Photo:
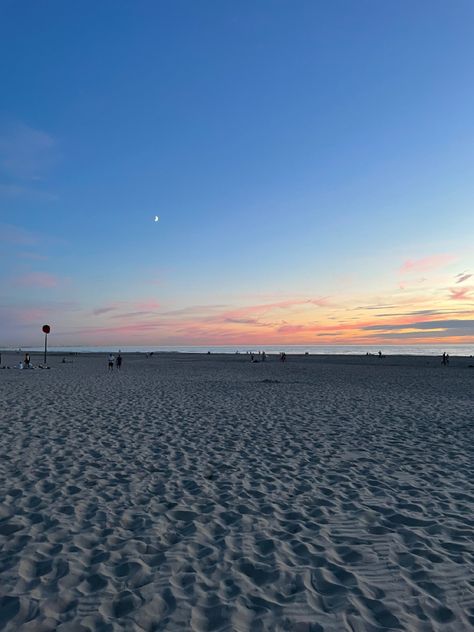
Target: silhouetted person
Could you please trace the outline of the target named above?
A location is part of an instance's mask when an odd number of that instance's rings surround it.
[[[262,361],[263,363],[266,359],[266,355],[265,351],[262,351]]]
[[[379,349],[378,355],[381,360],[382,357],[382,353]]]
[[[114,363],[115,358],[114,358],[113,354],[109,354],[108,359],[108,369],[109,371],[113,371]]]
[[[30,366],[30,357],[29,353],[26,353],[25,355],[24,364],[25,368],[29,368]]]
[[[122,361],[122,357],[120,353],[120,351],[116,359],[116,366],[118,370],[121,370]]]

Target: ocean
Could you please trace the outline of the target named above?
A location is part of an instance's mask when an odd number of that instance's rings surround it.
[[[385,355],[413,355],[440,356],[445,352],[453,356],[474,356],[474,341],[472,344],[420,345],[266,345],[256,346],[248,345],[206,346],[125,346],[114,345],[98,346],[48,346],[48,351],[52,353],[107,353],[111,352],[134,353],[205,353],[209,352],[229,354],[264,351],[268,354],[277,354],[284,352],[289,355],[293,354],[330,355],[338,354],[345,355],[365,355],[366,353],[377,354],[379,350]],[[21,351],[43,351],[43,347],[24,347]],[[14,350],[13,348],[3,350]]]

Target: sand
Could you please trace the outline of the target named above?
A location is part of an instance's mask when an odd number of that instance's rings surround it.
[[[0,370],[0,630],[43,631],[108,630],[362,632],[393,630],[460,632],[474,629],[474,458],[472,440],[474,360],[452,358],[450,367],[442,367],[439,358],[289,357],[285,365],[273,358],[253,365],[246,356],[162,355],[147,359],[142,355],[125,356],[122,372],[107,373],[106,356],[79,356],[68,365],[51,356],[49,371]],[[3,364],[15,364],[19,357],[3,353]]]

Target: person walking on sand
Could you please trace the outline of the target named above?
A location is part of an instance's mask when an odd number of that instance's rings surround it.
[[[118,370],[121,370],[122,361],[122,357],[120,351],[119,352],[116,361],[116,366]]]
[[[111,352],[108,357],[108,369],[109,371],[113,371],[115,357],[114,356]]]

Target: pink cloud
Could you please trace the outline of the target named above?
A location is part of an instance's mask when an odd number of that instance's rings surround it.
[[[154,299],[144,299],[146,300],[139,301],[135,303],[136,308],[139,310],[151,311],[156,310],[160,308],[160,304]]]
[[[445,254],[435,255],[418,259],[405,261],[400,268],[400,272],[405,273],[419,273],[428,271],[442,267],[451,263],[457,260],[456,256]]]
[[[301,333],[302,332],[314,331],[314,329],[316,328],[303,325],[293,325],[287,324],[289,325],[284,325],[280,327],[277,329],[278,333],[285,334]]]
[[[450,289],[451,294],[450,298],[453,300],[468,300],[472,298],[474,298],[471,294],[472,288],[470,287],[465,287],[461,288],[456,288]]]
[[[253,315],[259,315],[261,316],[271,311],[278,309],[284,310],[299,306],[312,305],[321,307],[329,305],[328,297],[320,297],[313,299],[303,299],[299,298],[269,303],[253,305],[234,309],[222,314],[220,318],[226,321],[234,321],[248,319]]]
[[[58,277],[42,272],[33,272],[22,276],[18,277],[13,280],[13,284],[18,287],[26,287],[47,288],[51,288],[56,287],[60,284],[60,280]]]

